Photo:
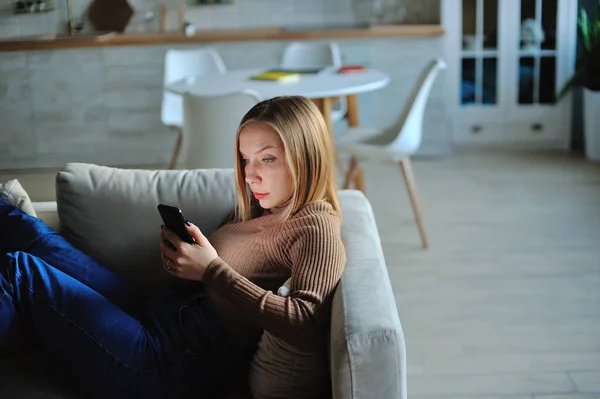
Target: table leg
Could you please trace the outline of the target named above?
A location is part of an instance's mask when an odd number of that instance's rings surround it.
[[[177,134],[177,138],[175,146],[169,166],[169,169],[176,169],[178,161],[179,156],[181,151],[183,138],[183,133],[181,129],[176,129]]]
[[[331,118],[332,104],[332,98],[320,98],[318,99],[314,99],[312,100],[322,113],[329,134],[333,137],[333,127]]]
[[[356,95],[347,95],[347,102],[348,108],[347,115],[348,125],[351,127],[359,126],[358,100]],[[364,192],[364,171],[359,165],[355,174],[354,181],[358,189]]]
[[[317,106],[321,112],[325,121],[326,126],[331,138],[333,154],[335,160],[339,169],[342,173],[346,173],[346,165],[335,149],[335,144],[333,127],[333,123],[331,118],[331,114],[333,103],[337,98],[321,98],[319,99],[314,99],[312,100]]]
[[[357,95],[349,95],[345,98],[347,98],[347,103],[348,107],[347,114],[347,118],[349,126],[354,127],[359,125],[359,119]]]

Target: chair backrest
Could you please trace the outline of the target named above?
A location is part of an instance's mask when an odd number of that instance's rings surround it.
[[[317,43],[305,42],[292,42],[285,48],[282,59],[281,67],[286,68],[315,68],[332,66],[338,68],[342,66],[342,58],[339,46],[334,42]],[[347,111],[347,102],[344,98],[340,98],[334,105],[331,115],[332,121],[337,121],[343,118]]]
[[[285,48],[282,59],[281,67],[288,68],[305,68],[316,67],[333,66],[338,67],[342,66],[341,52],[338,45],[332,42],[326,43],[318,43],[292,42]]]
[[[423,71],[414,87],[403,111],[400,117],[390,130],[398,132],[396,138],[389,144],[391,151],[408,154],[414,153],[421,146],[423,121],[425,109],[430,92],[436,77],[439,71],[446,68],[446,63],[440,57],[431,61]]]
[[[164,73],[163,86],[190,76],[215,73],[225,73],[227,70],[221,57],[215,49],[208,47],[204,48],[191,50],[170,49],[165,53],[164,68]],[[163,95],[161,113],[161,119],[162,123],[168,126],[182,127],[183,123],[183,108],[181,96],[167,91],[163,89]]]
[[[235,156],[234,146],[237,129],[242,118],[250,108],[262,100],[258,93],[248,90],[225,95],[204,97],[187,94],[183,96],[183,168],[190,169],[231,168],[234,166]]]

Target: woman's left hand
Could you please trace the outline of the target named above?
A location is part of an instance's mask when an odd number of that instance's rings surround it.
[[[179,278],[198,281],[202,281],[206,270],[209,264],[218,257],[217,252],[197,226],[191,224],[185,227],[196,242],[191,244],[182,240],[172,231],[165,226],[161,230],[161,239],[160,246],[162,263],[167,272]]]

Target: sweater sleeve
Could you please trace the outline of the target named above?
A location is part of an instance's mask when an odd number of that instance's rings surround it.
[[[332,215],[319,213],[304,216],[288,222],[288,226],[282,233],[282,239],[279,243],[286,247],[279,249],[285,253],[291,262],[291,288],[289,296],[283,297],[261,288],[229,267],[220,257],[209,265],[205,275],[205,286],[220,296],[226,296],[228,302],[262,328],[293,344],[300,344],[304,341],[316,339],[329,322],[331,295],[342,274],[345,263],[345,252],[341,238],[339,219]]]

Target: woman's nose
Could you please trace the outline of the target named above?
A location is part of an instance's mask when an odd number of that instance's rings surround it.
[[[246,165],[245,174],[246,175],[245,179],[248,184],[252,184],[259,183],[260,181],[260,177],[256,168],[250,163]]]
[[[245,180],[247,184],[253,184],[257,183],[257,180],[255,176],[248,174],[246,174],[246,176]]]

